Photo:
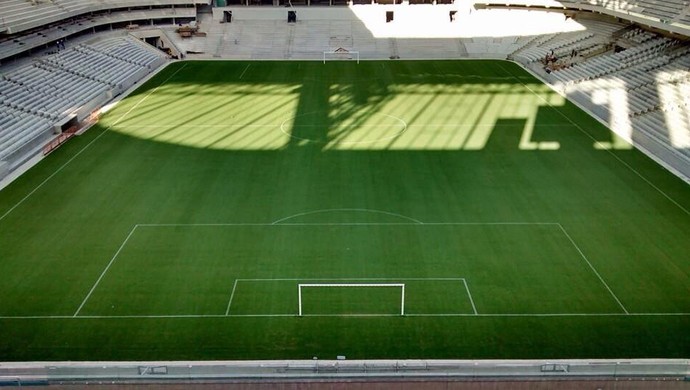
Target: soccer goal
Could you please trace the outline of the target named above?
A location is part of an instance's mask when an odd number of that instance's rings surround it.
[[[298,315],[303,317],[303,289],[317,289],[321,288],[334,289],[345,288],[343,289],[352,288],[386,288],[399,289],[400,293],[400,314],[402,317],[405,313],[405,284],[397,283],[310,283],[306,284],[298,284]]]
[[[338,60],[356,60],[359,65],[360,58],[359,51],[353,51],[343,48],[339,48],[335,50],[325,51],[323,53],[323,62],[325,65],[326,61]]]

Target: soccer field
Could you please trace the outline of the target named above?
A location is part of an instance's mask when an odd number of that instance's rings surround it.
[[[690,353],[690,187],[513,63],[500,61],[234,62],[210,61],[173,63],[105,114],[97,125],[56,151],[0,193],[0,360],[105,360],[332,359],[341,354],[351,359],[608,358],[686,358]]]

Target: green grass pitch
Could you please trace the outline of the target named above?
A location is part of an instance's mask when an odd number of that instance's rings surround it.
[[[0,193],[0,360],[43,360],[324,359],[345,355],[348,359],[407,358],[682,358],[690,355],[690,187],[636,150],[513,63],[502,61],[417,61],[309,62],[217,62],[173,63],[105,114],[97,126],[64,145]],[[299,284],[315,285],[301,288],[303,316],[299,316]]]

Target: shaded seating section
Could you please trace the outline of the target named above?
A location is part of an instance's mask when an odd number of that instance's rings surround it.
[[[21,159],[16,156],[17,152],[30,153],[53,135],[54,130],[73,119],[81,120],[113,97],[131,86],[166,61],[166,57],[155,49],[131,37],[116,37],[90,45],[83,44],[57,54],[44,57],[18,69],[3,75],[0,82],[0,160],[13,164],[22,163]]]
[[[675,17],[672,21],[675,22],[681,23],[686,25],[690,25],[690,4],[687,4],[685,8],[682,10],[680,14]]]
[[[666,163],[671,168],[690,178],[690,45],[686,42],[663,36],[634,26],[611,23],[608,29],[597,25],[598,33],[589,35],[595,30],[588,28],[586,32],[552,34],[535,37],[515,51],[510,57],[541,74],[547,80],[572,99],[582,104],[610,125],[614,131],[625,134],[637,145]],[[542,63],[539,59],[551,50],[555,51],[556,57],[566,56],[567,60],[555,67]],[[571,60],[566,52],[572,48],[578,49],[579,55]],[[595,42],[598,49],[588,52],[587,46]]]
[[[53,125],[48,119],[27,113],[13,108],[5,104],[5,97],[0,94],[0,162],[10,160],[13,154],[33,142],[39,142],[46,139],[52,134]]]
[[[552,51],[557,58],[568,56],[574,50],[582,51],[587,49],[600,43],[601,39],[597,39],[593,32],[586,31],[569,33],[552,34],[541,36],[536,39],[537,44],[528,46],[513,54],[512,58],[523,63],[527,63],[543,61]]]
[[[637,146],[647,150],[687,177],[690,164],[690,47],[687,43],[644,31],[634,30],[618,37],[631,47],[617,52],[610,51],[587,59],[568,68],[554,71],[547,77],[570,97],[587,105],[593,102],[607,111],[603,115],[615,129],[622,123],[629,123],[628,132]],[[602,94],[610,96],[605,104],[595,102]]]
[[[70,50],[46,58],[41,63],[47,67],[86,79],[85,83],[99,82],[103,88],[112,88],[123,89],[130,85],[126,82],[139,73],[144,75],[161,63],[161,56],[153,53],[137,44],[133,44],[130,38],[125,39],[113,39],[94,45],[79,45]],[[89,90],[100,94],[101,87],[90,87]]]
[[[136,10],[147,9],[161,9],[177,6],[189,6],[193,8],[194,3],[208,4],[208,1],[185,0],[39,0],[35,1],[21,0],[2,0],[0,4],[0,13],[3,17],[3,23],[8,32],[13,34],[51,24],[72,17],[105,10],[128,10],[132,8]]]
[[[605,50],[611,41],[611,36],[617,31],[623,29],[625,24],[585,19],[579,22],[587,29],[582,31],[558,33],[536,36],[512,53],[509,57],[525,65],[541,63],[556,69],[567,67],[583,58]]]
[[[628,14],[628,13],[637,14],[661,21],[668,22],[675,20],[688,7],[688,3],[683,0],[562,0],[559,2],[565,6],[579,8],[583,6],[594,6],[613,11],[617,11]]]
[[[93,99],[107,90],[107,86],[94,80],[89,79],[64,69],[57,68],[46,62],[25,67],[4,77],[1,93],[5,96],[5,104],[54,121],[61,119],[79,107],[81,102]]]
[[[168,24],[193,20],[196,16],[196,8],[182,7],[174,8],[159,8],[131,11],[123,10],[117,11],[109,10],[98,13],[91,13],[64,20],[55,25],[43,26],[36,30],[19,33],[0,40],[0,62],[6,62],[12,58],[19,58],[28,51],[45,49],[46,47],[55,50],[55,42],[66,38],[69,42],[75,37],[96,30],[107,30],[111,27],[116,28],[123,28],[130,23],[138,23],[144,26],[154,23]]]
[[[110,38],[94,45],[83,44],[57,54],[45,57],[19,69],[3,76],[0,94],[4,96],[6,104],[28,112],[54,120],[59,120],[91,101],[108,92],[112,95],[118,94],[165,61],[164,55],[130,37]]]
[[[608,52],[604,54],[592,57],[574,66],[553,73],[554,77],[559,81],[566,84],[572,84],[588,80],[592,80],[606,75],[615,73],[631,67],[636,67],[641,70],[648,70],[661,66],[669,61],[669,57],[663,54],[670,47],[679,43],[664,37],[657,37],[617,53]]]

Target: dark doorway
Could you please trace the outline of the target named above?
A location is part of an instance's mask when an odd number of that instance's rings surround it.
[[[393,21],[394,19],[394,12],[392,11],[386,11],[386,23],[389,23]]]

